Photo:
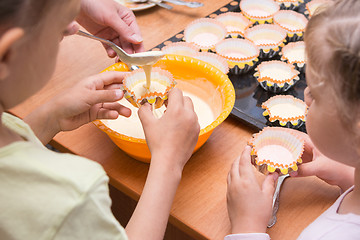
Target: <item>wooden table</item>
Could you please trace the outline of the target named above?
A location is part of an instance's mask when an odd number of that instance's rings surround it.
[[[177,192],[170,215],[166,239],[222,239],[230,230],[226,204],[226,177],[232,162],[239,155],[254,131],[230,117],[216,128],[207,142],[189,161],[184,170],[183,177]],[[115,215],[124,226],[135,206],[143,187],[148,169],[148,165],[137,161],[129,157],[123,152],[102,132],[92,124],[88,124],[75,131],[57,134],[51,144],[63,152],[69,152],[83,156],[98,162],[104,167],[110,178],[110,188],[113,201],[113,210]],[[278,215],[278,221],[275,226],[268,230],[273,240],[284,239],[296,239],[300,232],[329,206],[335,200],[339,193],[339,189],[329,186],[314,177],[299,179],[288,179],[283,187]],[[82,78],[99,72],[115,62],[107,57],[102,47],[98,42],[76,36],[71,36],[64,39],[61,45],[55,72],[50,82],[37,94],[23,104],[13,109],[13,113],[21,117],[25,116],[34,108],[60,91],[69,87]],[[142,32],[146,49],[152,48],[184,29],[187,24],[193,20],[207,15],[231,1],[225,0],[202,0],[205,6],[198,9],[192,9],[176,5],[171,11],[157,7],[135,13]]]

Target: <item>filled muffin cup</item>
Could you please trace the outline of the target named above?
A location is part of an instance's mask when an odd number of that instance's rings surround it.
[[[245,39],[240,39],[230,38],[222,41],[215,45],[215,49],[217,54],[222,57],[228,62],[230,70],[229,71],[234,74],[242,74],[247,72],[254,68],[256,64],[259,60],[259,54],[260,52],[258,47],[254,43],[250,41]]]
[[[275,0],[279,5],[281,10],[294,10],[298,9],[299,5],[305,2],[303,1],[305,0]]]
[[[251,156],[252,162],[257,168],[261,172],[265,174],[277,172],[281,175],[284,175],[290,172],[298,170],[298,164],[303,163],[301,158],[304,151],[304,140],[299,137],[289,130],[289,129],[277,127],[265,127],[263,130],[253,136],[249,143],[252,147]]]
[[[298,76],[300,72],[295,69],[294,65],[290,64],[277,60],[270,61],[265,61],[259,64],[256,69],[254,76],[257,80],[259,84],[264,90],[269,91],[275,93],[281,93],[286,91],[290,89],[296,82],[300,80],[299,76]]]
[[[261,105],[264,110],[263,115],[268,121],[268,125],[273,126],[285,127],[289,128],[298,129],[305,123],[307,114],[308,108],[305,102],[300,99],[296,98],[291,95],[277,95],[270,98]]]
[[[214,19],[220,22],[226,27],[227,33],[227,37],[238,38],[240,38],[244,36],[244,34],[245,30],[249,28],[253,23],[241,13],[235,12],[227,12],[219,15]]]
[[[165,54],[173,54],[177,55],[188,56],[192,57],[196,55],[199,51],[200,49],[196,46],[193,44],[185,42],[173,42],[175,43],[171,43],[165,46],[161,49]]]
[[[284,45],[285,45],[287,34],[285,30],[278,26],[273,24],[260,24],[262,25],[257,25],[246,30],[244,34],[245,38],[255,43],[256,46],[260,49],[260,53],[259,58],[271,58],[278,54]]]
[[[303,37],[306,26],[308,22],[307,18],[302,14],[291,10],[280,10],[273,16],[274,23],[282,28],[287,32],[288,36],[288,41],[298,41],[303,40]]]
[[[288,63],[293,64],[298,71],[303,72],[305,69],[306,58],[305,57],[305,43],[302,41],[298,41],[296,42],[292,42],[283,47],[280,54],[281,56],[281,60],[282,60]]]
[[[208,18],[201,18],[192,22],[185,28],[184,33],[184,40],[189,43],[193,44],[202,51],[214,51],[215,45],[226,37],[227,31],[225,26],[220,22],[214,19]]]
[[[125,78],[123,82],[123,88],[125,92],[124,96],[133,106],[138,107],[146,103],[152,104],[154,108],[160,108],[167,99],[168,94],[171,89],[175,86],[175,82],[171,73],[167,71],[157,67],[151,69],[151,79],[149,89],[146,85],[146,76],[144,70],[140,68],[128,74]]]
[[[255,24],[257,24],[272,23],[274,14],[280,10],[280,6],[273,0],[244,0],[240,1],[240,9],[244,16],[246,17]]]
[[[225,74],[227,74],[229,71],[229,65],[227,61],[222,57],[214,53],[206,52],[199,52],[193,57],[195,58],[206,62],[212,65],[218,69]]]

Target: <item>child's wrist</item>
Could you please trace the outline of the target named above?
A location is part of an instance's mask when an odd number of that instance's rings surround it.
[[[175,176],[180,176],[180,179],[183,170],[184,164],[183,162],[187,162],[179,156],[181,154],[174,154],[167,152],[156,152],[152,154],[150,166],[159,170],[166,174],[172,174]]]
[[[251,221],[247,221],[249,220],[248,218],[245,222],[241,222],[232,224],[231,227],[231,232],[232,234],[247,233],[266,233],[266,228],[267,230],[266,224],[265,226],[261,226],[263,225],[258,223],[254,223]]]

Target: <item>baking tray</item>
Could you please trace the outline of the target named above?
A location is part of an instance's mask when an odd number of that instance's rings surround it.
[[[237,75],[229,73],[228,76],[234,86],[236,98],[233,109],[230,115],[244,124],[256,129],[256,130],[260,130],[266,126],[271,125],[262,114],[264,110],[261,107],[262,103],[271,97],[277,94],[266,91],[259,85],[257,80],[253,75],[255,71],[254,69],[246,74]],[[305,75],[303,72],[299,75],[300,79],[292,88],[280,95],[292,95],[297,98],[304,100],[304,90],[306,87]],[[208,17],[213,18],[222,13],[230,11],[233,12],[240,12],[239,4],[241,0],[235,0],[225,5],[207,16]],[[184,31],[181,31],[152,49],[159,50],[170,42],[176,42],[183,41],[183,35]],[[305,0],[298,8],[296,11],[304,14],[305,10],[305,4],[311,0]],[[299,130],[305,132],[306,132],[305,125],[304,123]],[[272,60],[280,60],[280,56],[275,56]],[[264,61],[270,60],[271,59],[261,59],[258,64]]]

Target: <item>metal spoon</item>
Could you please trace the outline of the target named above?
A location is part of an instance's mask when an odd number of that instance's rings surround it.
[[[195,8],[203,6],[205,4],[198,2],[190,2],[179,0],[161,0],[164,2],[168,2],[177,5],[183,5],[191,8]],[[141,3],[150,2],[156,4],[165,4],[160,2],[162,1],[158,0],[126,0],[129,2],[137,3]],[[171,7],[167,9],[171,9],[172,7],[168,5],[166,6]],[[163,7],[165,7],[164,5]]]
[[[161,0],[126,0],[126,2],[133,3],[152,3],[164,8],[169,9],[167,10],[171,10],[173,7],[167,4],[161,2]]]
[[[289,174],[285,174],[287,175],[283,175],[279,177],[278,178],[277,183],[274,195],[273,194],[273,198],[272,209],[273,209],[272,216],[269,221],[267,227],[270,228],[276,223],[277,219],[276,214],[279,208],[279,196],[281,187],[284,181],[288,176],[289,178]]]
[[[87,37],[92,39],[97,40],[108,45],[116,52],[119,57],[120,60],[129,66],[134,65],[142,66],[146,65],[150,65],[155,63],[162,58],[165,54],[161,51],[151,51],[139,53],[129,54],[127,53],[122,49],[114,43],[110,41],[90,34],[79,30],[76,35]]]
[[[184,5],[191,8],[195,8],[203,6],[205,4],[198,2],[188,2],[180,0],[163,0],[163,1],[171,3],[178,5]]]

